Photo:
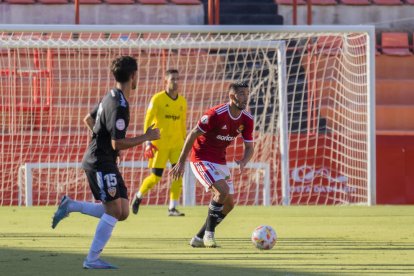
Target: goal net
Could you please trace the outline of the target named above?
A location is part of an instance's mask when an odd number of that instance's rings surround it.
[[[165,89],[164,78],[166,69],[178,69],[180,73],[180,92],[188,101],[187,130],[192,129],[205,110],[213,106],[228,101],[227,87],[232,81],[243,80],[249,83],[251,91],[249,109],[255,119],[255,153],[245,173],[240,175],[235,166],[231,165],[236,201],[239,205],[268,204],[375,204],[375,184],[373,56],[373,27],[285,27],[247,26],[219,27],[201,26],[195,27],[175,26],[16,26],[0,25],[0,125],[1,139],[0,166],[0,205],[54,205],[65,193],[78,200],[92,200],[84,174],[78,165],[90,139],[90,133],[81,121],[114,84],[109,68],[110,62],[119,55],[132,55],[138,59],[138,86],[130,98],[131,119],[127,136],[142,134],[145,111],[152,94]],[[120,166],[131,198],[149,172],[144,159],[142,146],[122,152]],[[187,204],[207,204],[211,197],[188,173],[183,194],[183,202]],[[151,190],[144,200],[143,204],[168,204],[170,179],[166,169],[162,181]],[[232,162],[243,155],[243,144],[240,138],[227,151],[228,162]]]

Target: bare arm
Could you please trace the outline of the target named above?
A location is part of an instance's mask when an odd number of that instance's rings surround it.
[[[90,114],[88,114],[84,117],[83,121],[88,128],[89,129],[92,131],[93,131],[93,128],[95,124],[95,121]]]
[[[173,178],[174,179],[176,179],[181,178],[184,172],[184,168],[185,162],[190,151],[197,137],[203,134],[203,132],[196,127],[189,133],[189,134],[186,139],[182,150],[178,161],[170,173],[172,174]]]
[[[240,173],[242,173],[246,165],[252,157],[254,152],[254,147],[253,142],[245,142],[244,145],[244,151],[243,158],[235,163],[239,164]]]
[[[123,150],[136,146],[145,142],[146,141],[158,140],[160,137],[160,133],[158,128],[153,128],[154,125],[151,125],[147,130],[145,134],[131,138],[126,138],[122,139],[112,140],[112,146],[114,150]]]
[[[185,162],[190,151],[197,137],[203,134],[203,132],[196,127],[190,132],[190,133],[187,137],[184,144],[182,151],[179,158],[178,162],[184,163]]]

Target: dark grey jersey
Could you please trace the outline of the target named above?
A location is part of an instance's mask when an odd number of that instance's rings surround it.
[[[93,128],[93,132],[92,139],[82,161],[82,168],[86,170],[96,170],[109,169],[115,166],[116,168],[116,159],[119,153],[113,149],[111,141],[125,138],[130,119],[129,110],[129,105],[121,90],[113,88],[107,93],[96,108],[90,113],[91,117],[95,119],[95,124]]]

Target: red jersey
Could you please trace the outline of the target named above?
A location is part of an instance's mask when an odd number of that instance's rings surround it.
[[[190,157],[191,162],[207,161],[219,164],[226,164],[226,149],[236,137],[240,134],[245,142],[253,142],[253,126],[254,124],[252,115],[248,112],[243,110],[237,119],[231,116],[229,108],[229,104],[222,104],[209,109],[201,118],[197,124],[198,129],[204,133],[195,140],[192,148],[191,159]]]

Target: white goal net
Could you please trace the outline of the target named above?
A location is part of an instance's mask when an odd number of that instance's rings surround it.
[[[78,200],[90,200],[91,196],[85,177],[77,165],[81,160],[88,143],[90,134],[81,120],[91,110],[114,83],[108,65],[117,55],[128,54],[137,58],[139,65],[139,81],[137,89],[131,96],[131,120],[128,135],[141,134],[146,107],[152,94],[164,89],[164,74],[167,69],[178,69],[180,73],[180,92],[188,101],[187,130],[191,129],[206,109],[228,100],[227,88],[230,83],[237,80],[247,81],[251,88],[250,111],[255,118],[255,152],[251,165],[242,176],[233,171],[237,204],[245,205],[260,204],[375,204],[375,172],[373,58],[373,28],[352,26],[336,27],[200,26],[196,27],[174,26],[16,26],[0,25],[0,125],[1,139],[0,166],[0,205],[54,205],[65,193]],[[142,147],[122,151],[121,168],[131,197],[149,172],[145,165]],[[166,170],[162,182],[151,190],[145,199],[144,204],[168,204],[170,180]],[[187,181],[182,200],[187,204],[207,204],[211,197],[198,185],[190,186]],[[232,162],[243,154],[241,139],[228,149],[228,161]]]

